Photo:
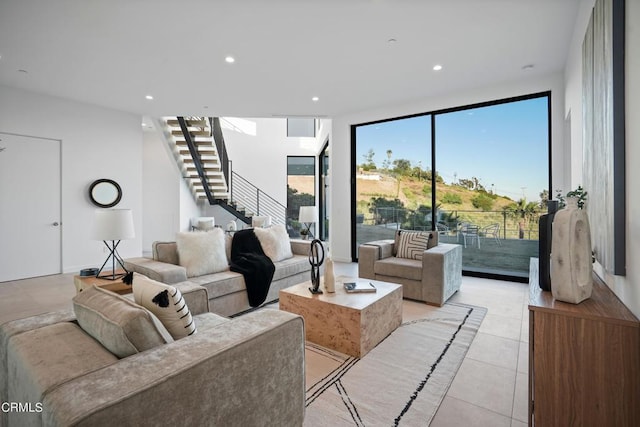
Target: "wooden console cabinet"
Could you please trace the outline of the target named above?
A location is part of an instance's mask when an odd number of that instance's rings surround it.
[[[594,285],[592,297],[577,305],[555,301],[551,293],[542,291],[536,283],[530,284],[529,325],[529,425],[546,427],[553,426],[640,426],[640,322],[603,282],[594,275]]]

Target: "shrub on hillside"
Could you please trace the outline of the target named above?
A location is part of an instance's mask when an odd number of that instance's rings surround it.
[[[450,204],[462,204],[462,200],[459,194],[451,193],[445,193],[441,199],[441,203]]]
[[[488,194],[484,193],[480,193],[471,200],[472,204],[475,208],[480,209],[483,211],[489,211],[492,209],[494,201]]]

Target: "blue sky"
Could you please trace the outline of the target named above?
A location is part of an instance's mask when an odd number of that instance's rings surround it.
[[[528,201],[537,201],[542,190],[548,187],[548,140],[547,97],[533,99],[436,115],[436,154],[438,172],[448,184],[456,180],[477,177],[486,189],[516,200],[525,196]],[[356,162],[364,163],[364,156],[371,147],[375,153],[374,161],[381,168],[388,149],[392,150],[392,159],[409,159],[414,167],[420,162],[423,168],[430,168],[431,162],[430,148],[431,122],[430,115],[357,127]]]

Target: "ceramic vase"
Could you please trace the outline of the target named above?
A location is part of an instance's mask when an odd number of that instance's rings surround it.
[[[333,266],[333,262],[331,258],[327,258],[325,265],[324,280],[324,286],[325,290],[329,293],[335,293],[335,278]]]
[[[553,296],[556,300],[577,304],[591,296],[593,284],[592,271],[592,262],[590,228],[587,214],[585,210],[579,209],[577,203],[578,199],[570,197],[566,199],[566,207],[556,212],[553,221],[553,228],[551,248],[551,289]]]

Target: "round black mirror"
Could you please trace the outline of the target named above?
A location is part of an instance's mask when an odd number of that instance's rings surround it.
[[[109,208],[118,204],[122,197],[122,190],[118,183],[109,179],[98,179],[92,183],[89,189],[89,196],[92,202],[97,206],[104,208]]]

